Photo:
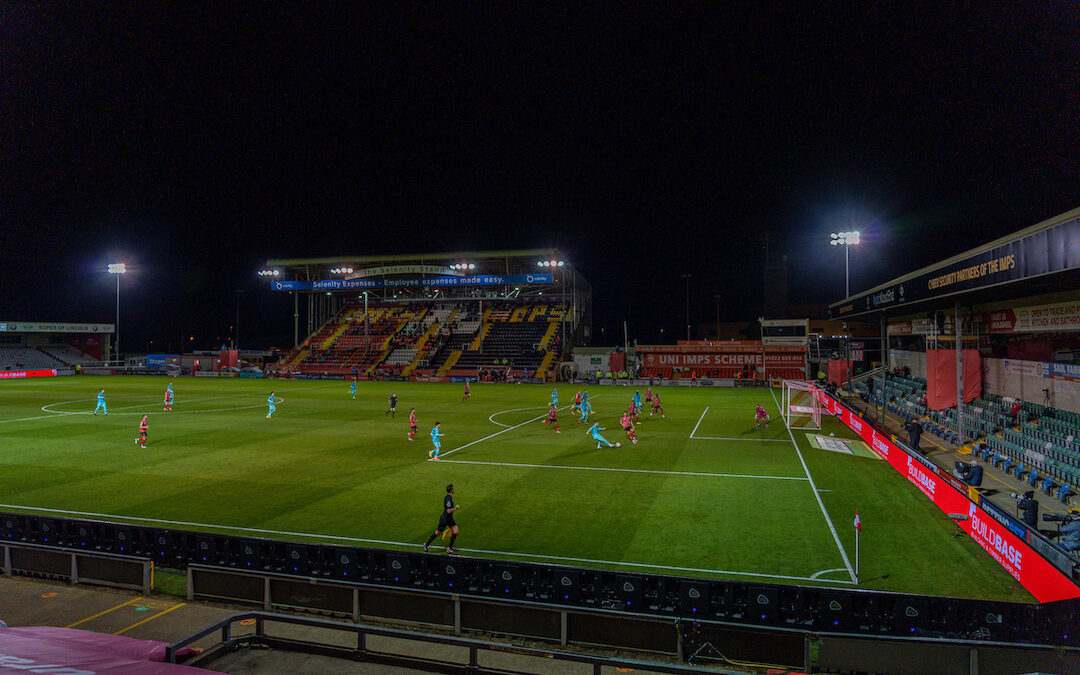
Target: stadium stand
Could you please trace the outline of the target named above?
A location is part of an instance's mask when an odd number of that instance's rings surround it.
[[[965,439],[960,439],[956,431],[955,407],[935,412],[925,406],[925,378],[890,373],[886,376],[885,393],[886,408],[906,421],[917,420],[924,429],[953,444],[972,443],[974,453],[990,465],[1016,477],[1067,503],[1080,482],[1080,413],[1052,408],[1030,401],[1019,401],[1021,411],[1016,420],[1010,411],[1016,401],[987,393],[965,405]],[[856,382],[856,391],[863,400],[881,404],[881,395],[865,382]]]
[[[416,375],[476,374],[478,368],[498,366],[533,370],[549,367],[558,355],[562,340],[556,333],[566,308],[557,304],[501,304],[482,313],[473,305],[448,302],[418,308],[403,304],[392,304],[369,308],[367,312],[353,304],[346,305],[331,319],[312,334],[301,348],[291,352],[283,359],[287,367],[301,373],[351,373],[353,368],[366,375],[373,374],[376,369],[395,374]]]
[[[68,367],[65,363],[43,351],[33,347],[17,346],[1,346],[0,351],[0,371],[19,370],[52,369]]]
[[[88,366],[100,366],[102,362],[91,357],[68,345],[58,346],[43,347],[39,350],[69,367],[74,367],[75,365]]]

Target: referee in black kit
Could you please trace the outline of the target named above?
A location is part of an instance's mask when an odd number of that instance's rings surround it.
[[[428,552],[430,544],[439,536],[447,530],[451,532],[451,538],[449,544],[444,551],[449,554],[455,554],[454,544],[459,531],[453,513],[461,508],[461,507],[454,504],[453,496],[454,486],[450,484],[446,486],[446,493],[443,503],[443,510],[439,520],[437,528],[435,531],[423,546],[424,551]]]

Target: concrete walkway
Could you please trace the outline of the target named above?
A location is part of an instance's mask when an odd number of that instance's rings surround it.
[[[186,602],[180,598],[155,592],[148,596],[134,592],[21,577],[0,577],[0,619],[9,626],[60,626],[172,643],[216,622],[252,608],[205,602]],[[241,674],[256,673],[315,673],[329,675],[356,673],[395,675],[427,671],[301,653],[277,651],[254,646],[223,655],[210,664],[209,670]],[[506,650],[481,652],[480,664],[514,672],[535,673],[539,675],[593,672],[590,665],[556,661],[515,652],[515,647],[554,649],[551,644],[515,640],[506,642]],[[416,657],[449,659],[461,664],[468,663],[468,649],[419,641],[376,636],[370,636],[367,642],[368,649]],[[305,626],[274,624],[271,634],[277,637],[311,641],[326,645],[354,647],[357,641],[353,634]],[[576,648],[570,649],[582,653],[672,663],[677,661],[659,655]],[[207,649],[219,643],[220,632],[194,642],[193,647]],[[233,636],[249,635],[255,628],[233,623]],[[701,672],[718,673],[746,672],[711,667]],[[429,628],[413,628],[422,632],[436,632]],[[636,673],[649,673],[638,667]]]

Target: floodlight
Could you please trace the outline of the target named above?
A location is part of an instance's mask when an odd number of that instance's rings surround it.
[[[559,267],[563,267],[564,265],[564,261],[559,261],[558,264]]]
[[[475,269],[476,266],[475,263],[469,263],[468,267],[470,268],[468,269]]]
[[[121,274],[126,273],[126,263],[114,263],[108,265],[108,272],[115,274]]]

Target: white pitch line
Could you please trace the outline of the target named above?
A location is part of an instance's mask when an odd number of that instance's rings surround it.
[[[792,432],[785,422],[785,427],[812,488],[813,494],[818,503],[827,523],[853,583],[857,583],[857,579],[851,564],[845,550],[841,544],[836,530],[832,521],[825,508],[815,483],[814,482]],[[783,410],[770,387],[770,393],[779,412],[783,421]]]
[[[506,427],[510,427],[510,425],[495,421],[493,418],[498,415],[514,412],[538,409],[541,407],[537,407],[533,406],[535,407],[530,407],[514,409],[499,411],[491,414],[488,418],[490,422],[499,426]]]
[[[697,431],[700,425],[709,409],[708,405],[703,411],[689,437],[691,440],[695,437],[694,435]]]
[[[814,574],[809,578],[817,580],[821,575],[827,574],[833,572],[838,572],[849,571],[844,568],[833,568],[835,569],[822,570]],[[847,583],[846,581],[842,583]]]
[[[634,469],[584,466],[537,464],[467,460],[445,460],[449,463],[495,466],[505,466],[525,468],[542,468],[610,472],[618,472],[691,476],[738,478],[788,480],[804,481],[808,478],[802,477],[736,474],[661,470]]]
[[[463,449],[492,438],[520,427],[537,421],[546,417],[543,414],[525,421],[516,425],[507,427],[501,430],[489,435],[453,449],[444,453],[440,453],[440,458],[447,456],[459,450]],[[571,407],[568,405],[560,409],[565,410]],[[600,397],[598,395],[591,398]]]
[[[689,440],[714,440],[737,441],[762,442],[776,442],[787,443],[788,441],[784,439],[758,438],[736,437],[713,437],[707,436],[703,437],[699,436],[692,436]]]
[[[131,521],[235,531],[362,543],[389,545],[414,548],[422,548],[422,544],[411,542],[405,542],[308,533],[202,523],[121,515],[5,504],[0,504],[0,508],[20,509],[20,510],[126,520]],[[808,577],[713,569],[682,567],[635,562],[613,561],[585,558],[478,549],[460,548],[457,551],[493,555],[541,559],[580,563],[600,564],[615,567],[626,567],[724,575],[733,575],[839,584],[854,584],[854,581],[838,580],[825,580]]]

